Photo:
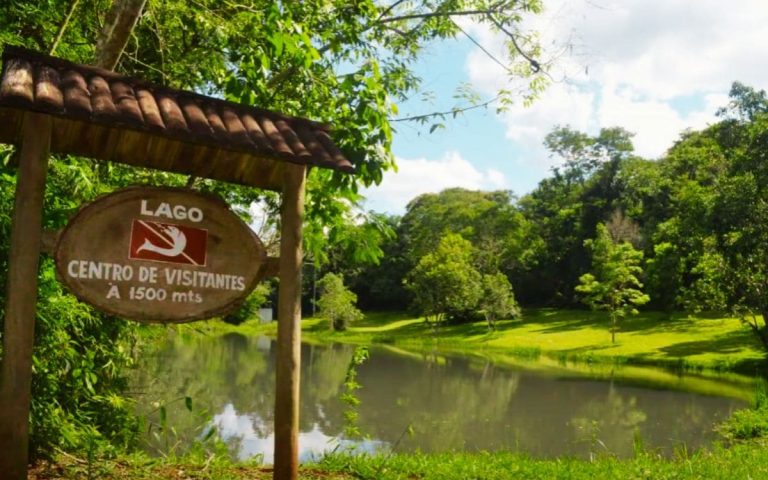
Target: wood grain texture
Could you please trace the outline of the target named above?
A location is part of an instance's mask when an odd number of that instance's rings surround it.
[[[117,115],[117,110],[112,99],[112,93],[109,85],[103,77],[97,76],[92,76],[89,82],[88,89],[91,95],[91,104],[94,115],[109,118],[115,118]]]
[[[302,245],[302,226],[304,210],[306,167],[302,165],[293,165],[285,164],[284,168],[283,183],[284,181],[281,209],[281,236],[279,265],[278,320],[275,415],[275,445],[274,478],[278,480],[296,480],[298,476],[298,440],[299,418],[301,315],[301,267],[303,258]]]
[[[66,111],[71,111],[76,116],[89,116],[92,112],[90,97],[90,93],[87,84],[83,75],[76,71],[70,70],[65,73],[62,78],[61,89],[63,93],[64,103],[64,107]]]
[[[46,66],[42,66],[38,72],[38,79],[35,86],[35,96],[36,102],[45,104],[55,111],[59,111],[63,109],[64,102],[62,93],[59,87],[60,81],[60,76],[56,70]]]
[[[4,326],[2,367],[0,367],[0,471],[4,480],[25,480],[27,475],[29,416],[35,317],[36,312],[38,270],[42,231],[42,210],[48,163],[48,154],[51,135],[51,117],[39,114],[26,114],[23,125],[23,138],[10,242],[8,281]]]
[[[30,62],[22,59],[12,59],[6,63],[2,82],[0,82],[0,95],[6,97],[15,98],[18,103],[26,103],[31,104],[34,100],[34,94],[32,68]]]
[[[127,123],[141,125],[144,121],[141,110],[132,87],[126,83],[121,81],[117,81],[110,85],[114,103],[121,119]]]

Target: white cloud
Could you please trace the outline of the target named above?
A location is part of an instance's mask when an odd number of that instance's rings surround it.
[[[508,183],[503,173],[497,169],[479,170],[456,152],[451,151],[446,153],[441,159],[431,160],[425,158],[411,159],[397,158],[398,172],[389,171],[385,173],[381,184],[364,190],[363,194],[367,199],[366,206],[370,209],[395,213],[403,213],[408,202],[417,196],[426,193],[436,193],[450,187],[461,187],[474,190],[507,188]]]
[[[649,158],[657,157],[672,145],[682,131],[691,124],[668,104],[657,100],[644,101],[633,98],[631,94],[626,91],[616,91],[604,89],[597,116],[601,125],[606,126],[618,125],[637,134],[633,139],[637,154]]]
[[[221,438],[226,442],[231,442],[238,447],[236,454],[239,460],[243,461],[258,455],[262,455],[262,461],[266,464],[272,464],[274,460],[274,433],[266,430],[271,430],[271,425],[266,425],[265,420],[252,413],[238,413],[230,402],[225,406],[221,412],[215,415],[212,420]],[[371,453],[386,447],[384,442],[376,440],[353,441],[325,434],[317,424],[313,424],[310,430],[305,429],[299,432],[299,460],[303,462],[319,458],[326,452],[330,451],[339,446],[345,447],[356,451]],[[254,425],[258,426],[258,432]]]
[[[650,157],[660,157],[685,128],[701,128],[714,121],[716,108],[725,104],[730,85],[735,79],[761,89],[768,85],[768,71],[762,65],[761,59],[768,48],[765,26],[768,22],[768,3],[764,0],[740,0],[732,3],[719,0],[596,0],[552,0],[545,2],[548,12],[527,22],[527,27],[540,33],[542,44],[554,51],[565,42],[573,43],[569,55],[559,58],[557,70],[553,75],[558,81],[566,71],[568,81],[553,84],[530,109],[518,104],[502,116],[507,128],[507,137],[518,146],[529,152],[531,160],[546,157],[541,146],[544,136],[557,124],[568,124],[577,129],[594,133],[603,127],[620,126],[637,134],[634,140],[638,154]],[[478,48],[466,58],[465,66],[471,81],[487,95],[506,84],[506,72]],[[463,27],[495,54],[502,55],[502,38],[468,21]]]
[[[506,136],[527,149],[535,149],[541,147],[543,138],[551,129],[555,125],[569,125],[574,128],[583,131],[590,130],[594,125],[594,114],[595,93],[584,91],[573,85],[562,83],[553,85],[545,94],[530,107],[526,108],[519,106],[515,107],[504,113],[502,117],[507,125]]]
[[[687,0],[602,0],[598,9],[592,1],[568,2],[568,8],[580,11],[585,15],[561,17],[560,32],[575,30],[587,53],[585,60],[592,65],[591,69],[601,82],[629,85],[640,94],[655,99],[668,99],[697,92],[708,92],[726,90],[731,81],[738,79],[750,83],[764,83],[768,77],[758,60],[768,48],[768,36],[764,35],[764,27],[768,19],[768,4],[763,0],[742,0],[735,2],[724,2],[720,0],[703,0],[693,3]]]

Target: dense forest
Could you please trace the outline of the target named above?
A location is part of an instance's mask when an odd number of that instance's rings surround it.
[[[606,128],[593,136],[564,126],[555,128],[546,138],[545,145],[558,162],[550,177],[542,180],[533,191],[519,198],[507,191],[472,191],[456,188],[413,198],[402,217],[378,217],[357,227],[361,238],[376,225],[387,224],[394,232],[383,241],[381,264],[355,262],[341,244],[332,251],[327,269],[343,273],[363,309],[407,309],[413,304],[413,292],[406,287],[408,276],[424,256],[433,253],[447,233],[462,236],[471,252],[472,267],[483,273],[501,272],[509,279],[519,302],[525,306],[577,307],[582,299],[576,290],[580,277],[591,269],[586,242],[595,237],[598,225],[603,223],[615,243],[627,242],[643,254],[641,279],[650,300],[646,309],[734,312],[747,322],[767,345],[765,326],[755,316],[768,311],[768,222],[768,168],[765,160],[768,144],[768,99],[765,92],[735,82],[730,92],[730,102],[718,111],[719,121],[703,130],[682,132],[678,141],[658,161],[641,158],[633,153],[632,133],[620,128]]]

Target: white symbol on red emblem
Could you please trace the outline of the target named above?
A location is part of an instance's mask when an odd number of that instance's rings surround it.
[[[146,238],[143,244],[137,249],[137,253],[146,250],[160,254],[166,257],[173,257],[177,256],[183,252],[186,246],[187,242],[186,236],[176,226],[170,225],[171,226],[160,225],[159,228],[160,232],[172,240],[172,247],[166,248],[156,245],[148,238]]]
[[[206,264],[207,230],[180,225],[133,219],[132,225],[129,258],[137,260],[146,260],[202,266]]]

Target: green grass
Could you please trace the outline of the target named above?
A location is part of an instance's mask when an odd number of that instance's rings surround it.
[[[568,457],[553,459],[534,459],[522,454],[506,452],[487,452],[473,453],[455,452],[432,454],[361,455],[333,454],[325,457],[315,464],[302,465],[300,478],[338,480],[347,479],[394,480],[406,479],[441,480],[567,479],[571,480],[692,479],[768,479],[768,444],[760,439],[734,445],[729,448],[718,446],[692,453],[681,450],[672,458],[663,458],[651,452],[640,451],[632,459],[619,459],[605,454],[586,460]],[[151,459],[143,455],[133,455],[111,460],[96,460],[92,464],[71,456],[61,457],[54,463],[42,463],[37,465],[30,478],[47,479],[97,478],[107,480],[193,479],[224,480],[265,479],[272,478],[271,468],[250,464],[233,464],[219,458],[197,459]]]
[[[624,363],[640,365],[655,365],[687,370],[739,371],[753,373],[763,368],[764,353],[752,333],[735,318],[678,313],[670,314],[655,312],[644,313],[626,320],[621,324],[615,344],[611,343],[607,315],[602,312],[567,310],[539,309],[525,311],[522,320],[499,321],[496,331],[490,332],[484,322],[444,326],[434,329],[421,320],[404,314],[380,313],[367,314],[366,319],[345,332],[330,332],[322,319],[307,319],[302,323],[306,338],[365,344],[384,344],[414,349],[433,348],[448,351],[462,351],[500,357],[506,356],[536,358],[542,355],[561,362]]]
[[[518,454],[502,452],[492,453],[459,453],[395,455],[391,457],[345,456],[329,456],[320,463],[320,469],[345,474],[351,474],[353,478],[385,480],[414,479],[433,480],[450,480],[561,479],[577,480],[614,479],[768,479],[768,452],[763,445],[754,443],[734,446],[728,449],[717,447],[711,451],[703,451],[690,455],[681,452],[673,459],[663,459],[651,453],[640,453],[634,459],[622,460],[607,456],[588,461],[571,458],[547,459],[534,459]]]
[[[302,328],[307,341],[332,341],[360,344],[380,344],[420,350],[425,348],[449,351],[462,351],[500,356],[509,355],[520,358],[537,358],[541,355],[563,362],[623,363],[662,366],[688,370],[740,371],[752,374],[763,369],[765,356],[759,343],[750,331],[736,318],[700,314],[645,312],[622,322],[614,345],[611,341],[606,313],[577,310],[531,309],[525,311],[522,319],[499,321],[496,331],[490,332],[484,322],[431,327],[420,318],[401,313],[368,312],[365,319],[344,332],[331,332],[323,318],[303,319]],[[214,322],[195,329],[210,332],[237,332],[249,334],[277,335],[277,322],[263,325],[256,322],[235,326]]]
[[[607,314],[588,311],[537,309],[525,311],[522,320],[499,321],[496,331],[490,332],[484,322],[442,326],[435,329],[422,320],[403,313],[368,313],[365,319],[344,332],[329,331],[327,320],[311,318],[302,321],[303,341],[310,343],[337,342],[377,346],[402,355],[429,355],[430,361],[441,362],[446,354],[461,354],[482,362],[490,360],[497,364],[542,371],[555,375],[618,379],[636,385],[672,389],[751,400],[754,384],[754,374],[763,372],[765,367],[764,353],[751,332],[736,319],[711,315],[668,314],[656,312],[644,313],[623,322],[615,344],[611,343]],[[277,335],[277,323],[263,324],[248,322],[239,326],[227,325],[220,321],[182,326],[180,331],[196,334],[201,331],[213,334],[236,332],[247,335]],[[690,375],[679,376],[678,371],[684,371]]]

